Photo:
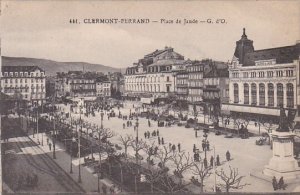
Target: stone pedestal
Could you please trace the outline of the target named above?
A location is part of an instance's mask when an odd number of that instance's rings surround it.
[[[295,160],[294,155],[293,143],[293,139],[295,135],[289,132],[279,132],[275,131],[275,132],[271,134],[273,142],[273,156],[270,160],[268,165],[266,165],[264,171],[263,169],[263,173],[267,176],[279,178],[282,176],[285,180],[300,178],[300,169],[298,166],[298,162]]]

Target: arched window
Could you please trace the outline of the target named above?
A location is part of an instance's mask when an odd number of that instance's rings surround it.
[[[273,108],[274,104],[274,87],[272,83],[269,83],[268,86],[268,106],[272,106]]]
[[[287,97],[287,107],[292,108],[294,107],[294,91],[293,84],[289,83],[287,85],[287,89],[286,93]]]
[[[283,84],[279,83],[278,85],[277,83],[277,107],[283,107]]]
[[[249,84],[245,83],[244,86],[244,104],[249,104]]]
[[[259,105],[261,106],[265,106],[265,85],[262,83],[260,83],[259,86]]]
[[[256,84],[252,83],[251,86],[251,98],[252,100],[251,105],[257,105],[257,89]]]
[[[239,101],[239,93],[238,84],[235,83],[233,86],[234,86],[234,103],[238,103]]]

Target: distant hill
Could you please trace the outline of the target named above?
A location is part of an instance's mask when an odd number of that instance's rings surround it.
[[[57,71],[58,72],[67,72],[71,70],[74,71],[79,71],[83,70],[83,66],[85,71],[101,72],[105,73],[110,72],[120,72],[120,69],[102,65],[100,64],[94,64],[83,62],[59,62],[51,60],[43,59],[32,58],[18,57],[10,57],[2,56],[2,65],[5,66],[24,66],[31,65],[29,66],[35,65],[45,70],[47,76],[55,76]]]

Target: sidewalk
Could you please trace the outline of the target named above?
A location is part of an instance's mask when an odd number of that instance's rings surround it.
[[[78,181],[79,166],[79,159],[77,158],[73,158],[72,161],[72,169],[73,173],[71,175],[70,170],[70,162],[71,158],[69,154],[65,152],[65,148],[64,148],[63,144],[56,142],[56,159],[53,160],[63,169],[67,172],[74,181]],[[98,190],[98,178],[97,174],[93,174],[91,169],[89,167],[83,166],[82,165],[85,159],[81,158],[81,178],[82,182],[81,181],[80,186],[87,192],[97,192]],[[43,136],[44,141],[43,146],[41,145],[38,146],[48,155],[52,158],[53,156],[53,147],[51,151],[50,152],[49,146],[48,146],[46,141],[47,137],[45,133]],[[109,190],[109,186],[114,184],[109,180],[105,178],[100,180],[100,193],[103,193],[101,188],[103,184],[107,185]],[[32,135],[29,136],[30,139],[37,144],[37,139],[38,135],[41,143],[41,141],[42,133],[40,133],[35,135],[34,139]],[[52,143],[52,139],[48,139],[50,140],[48,141]]]

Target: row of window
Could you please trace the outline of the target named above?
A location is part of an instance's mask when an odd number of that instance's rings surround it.
[[[189,74],[188,79],[203,79],[203,74]]]
[[[23,80],[25,84],[26,83],[28,82],[28,79],[24,79],[24,81],[21,77],[21,79],[5,79],[4,82],[7,83],[14,83],[12,82],[19,83],[23,83]],[[46,80],[43,79],[31,79],[31,83],[32,83],[36,81],[37,83],[40,82],[42,83]]]
[[[150,85],[133,85],[129,84],[127,85],[126,86],[126,90],[129,91],[138,91],[153,92],[160,92],[160,86],[159,84],[155,85],[156,84]]]
[[[44,72],[41,72],[40,75],[37,71],[34,75],[34,72],[31,72],[30,74],[27,72],[14,72],[16,73],[11,72],[7,73],[9,72],[4,72],[4,77],[9,77],[7,76],[14,77],[20,77],[18,76],[23,77],[29,77],[27,76],[35,77],[33,76],[39,77],[41,76],[42,77],[44,76]]]
[[[284,93],[283,84],[279,83],[275,86],[277,90],[276,96],[277,98],[277,105],[274,105],[274,85],[270,82],[266,87],[264,83],[260,83],[258,86],[258,91],[257,89],[257,85],[253,82],[250,86],[246,82],[243,86],[244,90],[244,102],[242,103],[247,104],[265,106],[266,96],[265,90],[267,90],[268,105],[266,105],[271,107],[275,106],[280,107],[284,105]],[[294,108],[294,88],[293,84],[289,83],[286,86],[286,95],[287,103],[286,107]],[[239,91],[238,84],[236,83],[232,86],[234,86],[234,103],[239,103]],[[259,96],[259,101],[257,98],[257,92]],[[250,100],[250,96],[251,98],[251,103]]]
[[[128,78],[126,79],[126,83],[140,83],[138,82],[144,83],[155,82],[159,82],[161,81],[160,77],[144,77],[138,78],[132,77],[134,78]],[[168,82],[170,81],[170,77],[168,76],[166,76],[166,81]]]
[[[203,71],[203,66],[190,66],[187,68],[187,72],[194,72],[199,71]]]
[[[260,78],[264,78],[265,77],[265,73],[264,71],[261,71],[257,72],[250,72],[250,75],[249,73],[249,72],[243,72],[243,78],[249,78],[249,75],[251,79],[252,78],[253,78],[257,77],[257,73],[258,73],[258,77]],[[276,77],[283,77],[284,75],[284,71],[280,70],[276,71],[266,71],[266,76],[269,77],[273,77],[275,72]],[[294,71],[292,70],[286,70],[285,72],[285,76],[288,77],[293,77],[294,75]],[[232,74],[232,78],[239,78],[239,76],[240,76],[238,72],[233,72]]]
[[[18,91],[22,93],[25,92],[23,93],[27,93],[29,92],[29,88],[12,88],[4,87],[4,93],[15,93],[13,92]],[[36,89],[31,89],[31,93],[36,93],[34,92],[39,93],[39,92],[43,93],[46,91],[43,89],[39,90],[39,89],[34,90]]]
[[[188,86],[191,87],[203,87],[203,82],[194,81],[190,81],[189,83],[188,81]]]

